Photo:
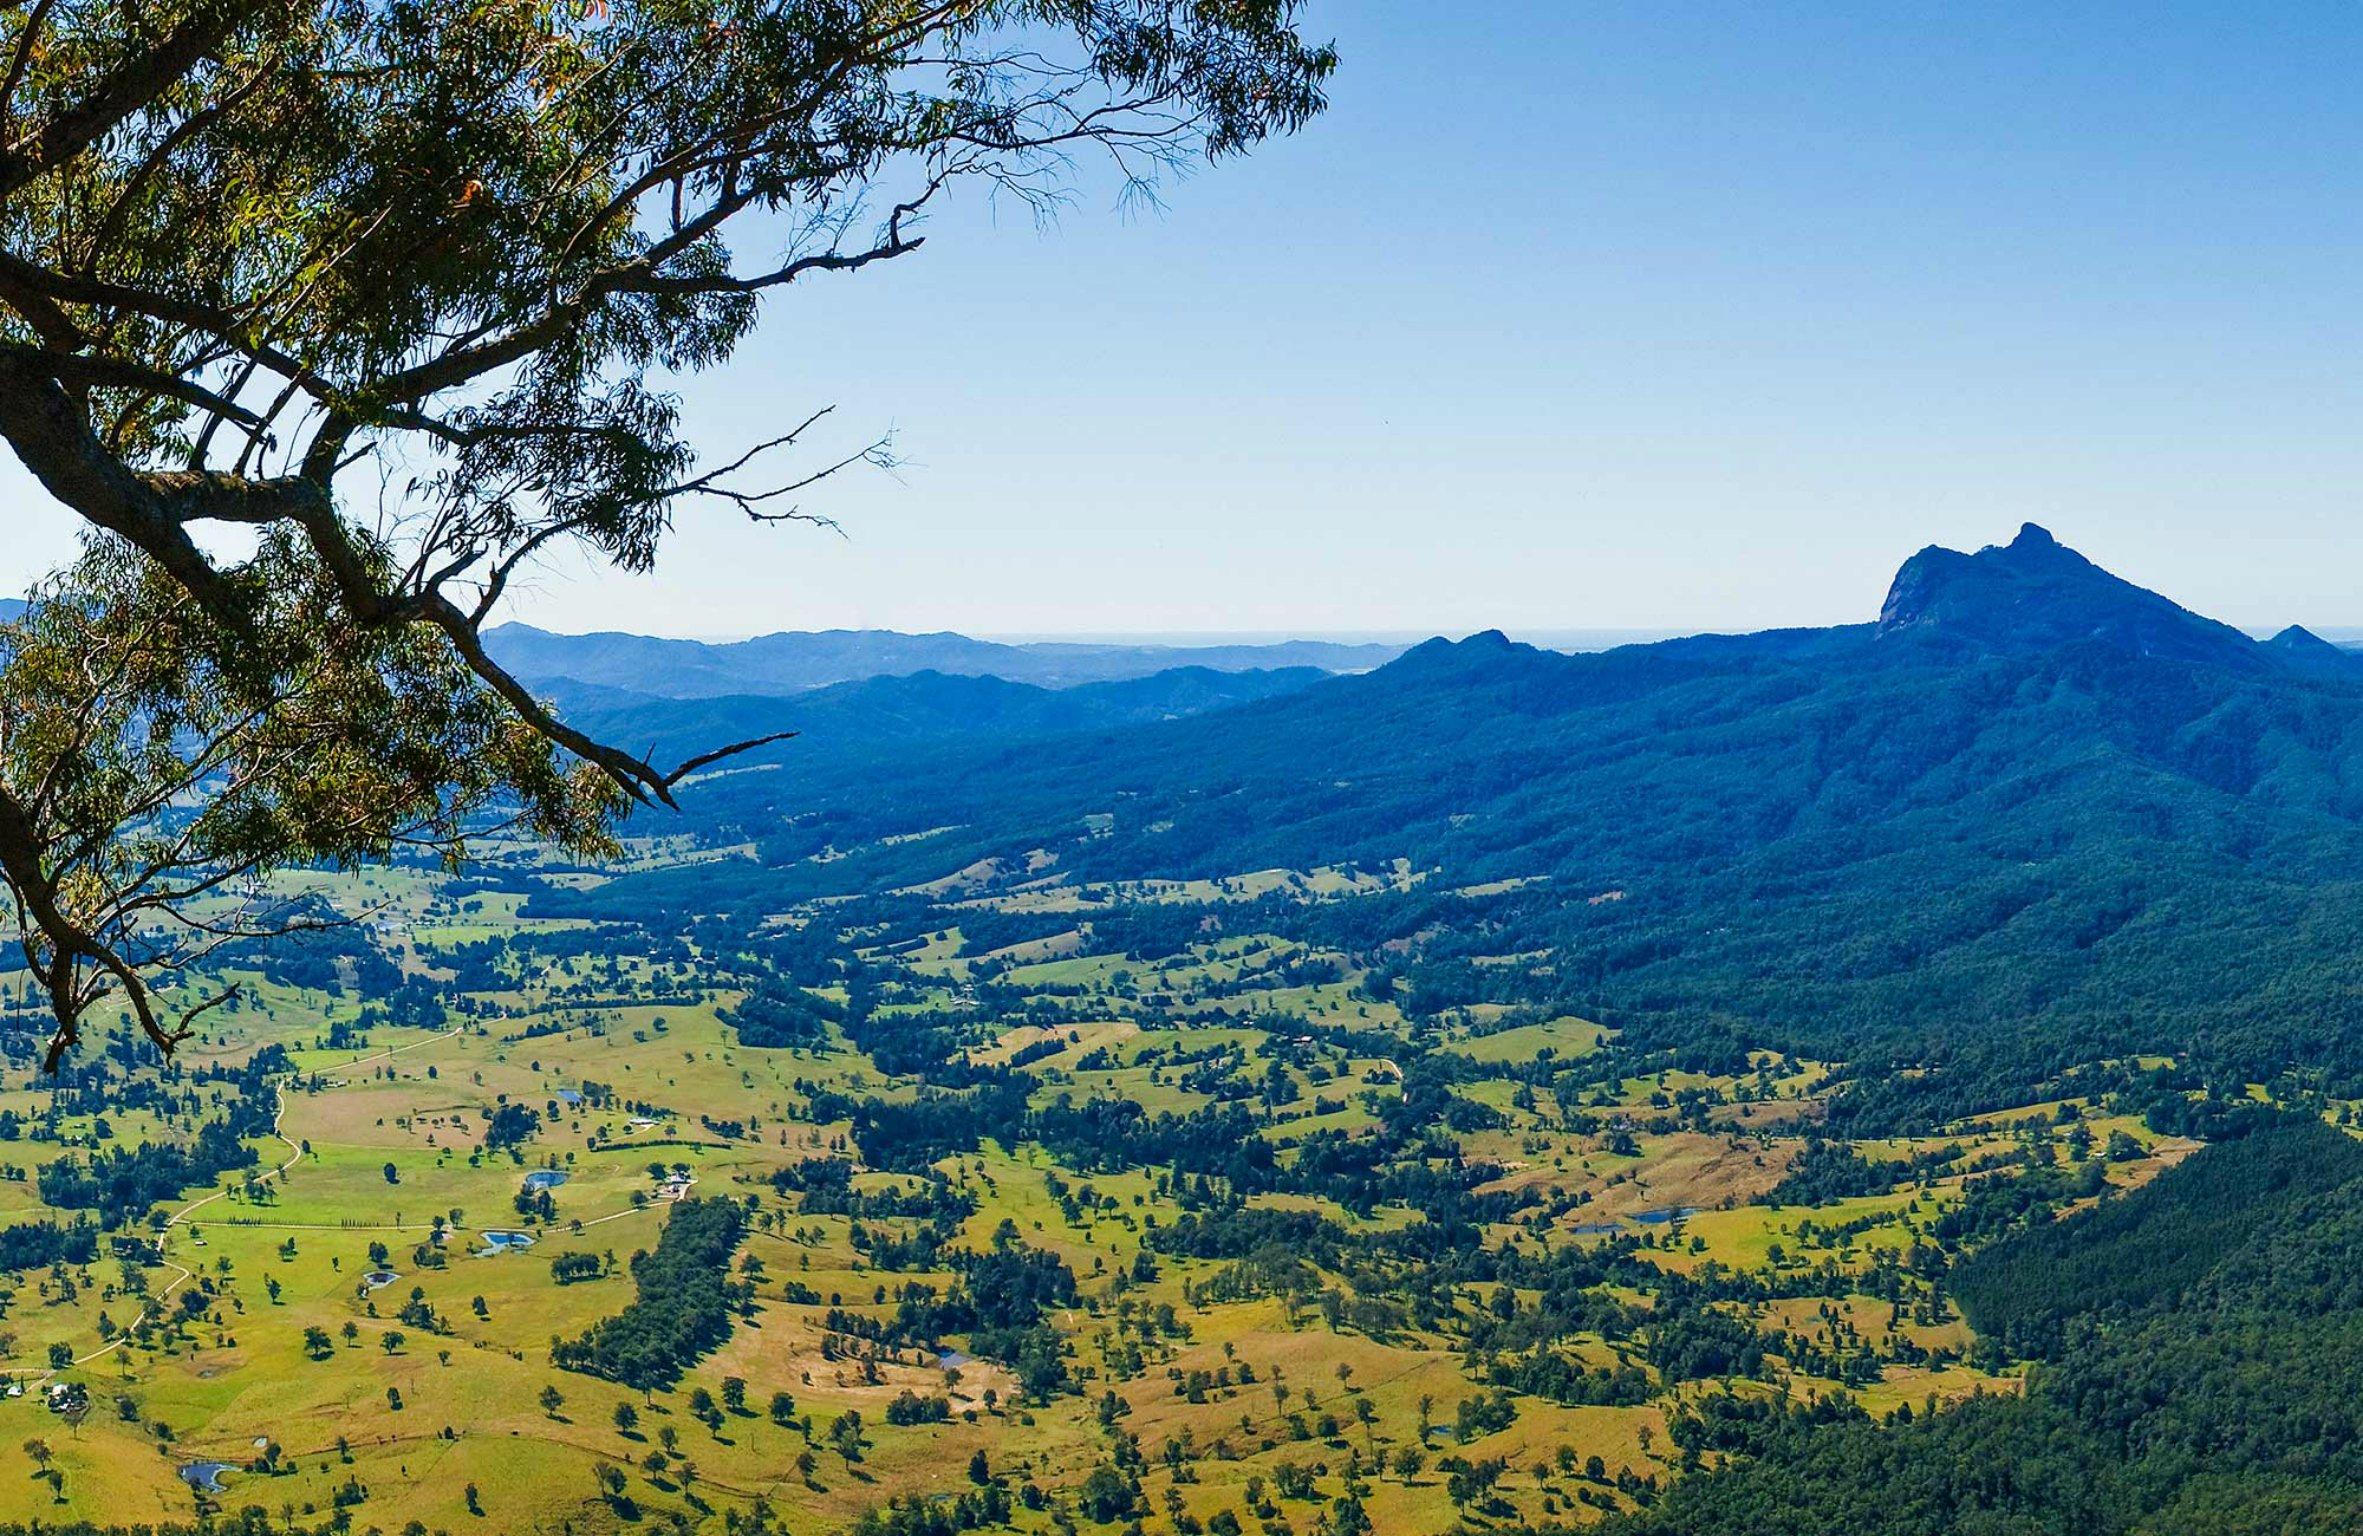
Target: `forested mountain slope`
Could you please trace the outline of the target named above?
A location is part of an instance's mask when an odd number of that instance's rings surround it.
[[[886,766],[789,757],[781,772],[722,780],[697,796],[691,817],[717,835],[757,837],[765,865],[730,882],[669,876],[621,882],[609,894],[660,909],[688,894],[764,904],[922,882],[989,857],[1045,849],[1073,882],[1409,860],[1431,892],[1478,882],[1530,882],[1418,947],[1421,982],[1434,998],[1546,993],[1644,1029],[1737,1031],[1876,1069],[1906,1061],[1945,1069],[1878,1089],[1951,1111],[1995,1072],[2016,1080],[2113,1052],[2188,1047],[2202,1069],[2232,1074],[2317,1066],[2352,1081],[2363,1064],[2363,901],[2363,670],[2285,642],[2259,642],[2116,579],[2031,527],[2005,548],[1914,556],[1871,625],[1677,641],[1583,656],[1541,652],[1492,635],[1424,645],[1376,672],[1169,724],[1098,731],[1004,750],[912,750]],[[1355,921],[1426,930],[1417,894],[1356,909]]]

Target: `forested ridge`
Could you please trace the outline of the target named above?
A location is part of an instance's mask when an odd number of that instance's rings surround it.
[[[1619,1536],[1965,1536],[2002,1531],[2032,1536],[2220,1536],[2363,1529],[2363,1355],[2363,1281],[2351,1259],[2363,1237],[2363,1151],[2346,1135],[2300,1120],[2210,1147],[2135,1195],[2004,1241],[1972,1261],[1963,1279],[1973,1316],[2041,1342],[2047,1358],[2022,1397],[1991,1398],[1898,1425],[1812,1423],[1801,1415],[1763,1419],[1744,1435],[1692,1439],[1746,1458],[1727,1471],[1681,1479],[1658,1506],[1609,1526]]]

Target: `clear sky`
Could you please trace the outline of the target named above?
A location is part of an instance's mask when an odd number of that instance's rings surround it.
[[[708,636],[847,625],[1002,633],[1763,627],[1867,618],[1898,561],[1927,542],[1975,548],[2033,518],[2119,572],[2237,624],[2363,625],[2363,9],[2330,5],[1423,3],[1337,0],[1314,13],[1344,53],[1331,112],[1300,136],[1171,188],[1163,214],[1124,216],[1092,188],[1052,232],[972,205],[939,220],[918,256],[785,293],[733,368],[683,386],[698,436],[717,456],[832,402],[845,440],[892,428],[911,464],[899,474],[841,481],[811,500],[846,532],[750,528],[719,508],[691,510],[653,578],[582,578],[560,565],[515,608],[534,623]],[[0,573],[14,587],[65,547],[62,520],[11,517]]]

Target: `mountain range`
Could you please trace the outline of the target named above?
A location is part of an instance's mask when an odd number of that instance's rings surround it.
[[[1174,719],[1294,692],[1333,675],[1315,667],[1233,671],[1188,665],[1130,678],[1052,688],[987,676],[958,675],[929,670],[905,676],[878,676],[817,688],[797,695],[733,694],[671,698],[558,678],[539,685],[571,724],[660,763],[680,761],[718,745],[794,729],[796,737],[730,759],[726,772],[771,763],[861,762],[930,742],[958,739],[970,744],[1042,737]]]
[[[1492,633],[1418,646],[1383,667],[1180,718],[1002,743],[954,737],[781,757],[778,771],[717,779],[690,795],[689,825],[717,838],[755,840],[762,856],[735,869],[635,876],[543,908],[661,911],[888,891],[981,865],[1051,867],[1074,882],[1407,861],[1426,876],[1407,896],[1340,904],[1310,921],[1399,925],[1429,999],[1548,995],[1642,1031],[1766,1040],[1856,1063],[1879,1114],[1897,1122],[1949,1112],[1989,1083],[2116,1051],[2181,1050],[2229,1075],[2270,1059],[2362,1082],[2363,662],[2298,632],[2259,641],[2113,576],[2030,525],[2010,543],[1968,554],[1930,548],[1906,561],[1870,623],[1686,639],[1576,656],[1533,649]],[[1483,888],[1482,920],[1438,924],[1432,903]]]
[[[609,632],[567,636],[512,622],[486,631],[486,647],[492,656],[524,681],[545,689],[572,682],[664,697],[787,696],[855,680],[929,672],[957,676],[988,677],[1055,688],[1141,677],[1180,667],[1226,672],[1313,668],[1328,672],[1359,672],[1382,664],[1401,653],[1402,645],[1299,640],[1262,644],[1160,645],[1058,641],[1002,643],[947,632],[912,634],[880,630],[781,632],[735,642],[717,643]]]

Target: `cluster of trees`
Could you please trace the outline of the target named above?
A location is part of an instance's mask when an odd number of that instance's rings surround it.
[[[86,1222],[79,1221],[68,1224],[47,1222],[15,1223],[0,1228],[0,1270],[15,1271],[46,1267],[58,1263],[79,1265],[88,1263],[96,1256],[96,1230]]]
[[[844,1009],[805,988],[766,977],[750,990],[737,1006],[723,1010],[720,1017],[737,1031],[741,1043],[749,1047],[776,1048],[813,1045],[827,1038],[830,1025],[843,1019]]]
[[[747,1213],[738,1202],[720,1197],[684,1200],[673,1207],[655,1251],[636,1254],[630,1264],[636,1298],[619,1313],[595,1323],[583,1336],[553,1344],[552,1359],[558,1366],[650,1391],[671,1386],[686,1368],[728,1337],[733,1313],[744,1299],[741,1287],[729,1278],[730,1260],[744,1233]]]
[[[364,927],[347,921],[321,898],[306,897],[285,914],[292,931],[243,941],[224,954],[226,962],[258,970],[265,979],[280,987],[313,989],[332,997],[343,997],[349,984],[357,995],[372,1000],[402,995],[406,980],[400,968],[387,958]]]
[[[856,1189],[852,1181],[854,1165],[843,1157],[814,1158],[775,1170],[769,1181],[780,1193],[797,1193],[801,1210],[811,1214],[834,1214],[866,1219],[911,1219],[944,1229],[954,1228],[977,1210],[976,1197],[958,1188],[933,1168],[925,1169],[916,1188]]]
[[[567,1285],[597,1278],[606,1272],[604,1261],[597,1255],[576,1251],[569,1251],[554,1256],[551,1261],[551,1273],[558,1284]]]
[[[385,993],[364,993],[368,998],[353,1022],[333,1021],[326,1042],[332,1049],[353,1048],[368,1031],[382,1025],[414,1028],[441,1029],[447,1021],[447,1013],[439,987],[421,978],[406,978]]]
[[[276,1101],[269,1080],[288,1069],[284,1051],[274,1044],[238,1068],[210,1074],[206,1078],[230,1088],[224,1114],[201,1124],[187,1144],[144,1142],[129,1149],[105,1148],[87,1157],[63,1156],[41,1166],[37,1178],[38,1195],[50,1207],[97,1212],[104,1226],[115,1227],[134,1220],[188,1187],[210,1182],[225,1172],[254,1166],[259,1158],[247,1141],[269,1135]]]
[[[540,1128],[540,1114],[525,1104],[502,1102],[493,1107],[486,1116],[483,1144],[487,1151],[514,1151],[528,1141]]]
[[[891,1323],[882,1332],[886,1338],[933,1343],[953,1335],[964,1335],[973,1354],[1005,1363],[1017,1377],[1021,1390],[1038,1399],[1049,1397],[1068,1383],[1064,1341],[1044,1316],[1050,1310],[1075,1306],[1079,1295],[1073,1271],[1054,1254],[1024,1245],[1006,1222],[986,1252],[955,1251],[944,1255],[961,1270],[961,1284],[945,1296],[924,1285],[907,1288]]]
[[[1959,1155],[1954,1147],[1940,1147],[1917,1153],[1905,1160],[1868,1160],[1846,1143],[1810,1135],[1803,1150],[1773,1188],[1757,1198],[1756,1203],[1767,1205],[1817,1205],[1884,1192],[1943,1168]]]
[[[949,1497],[908,1497],[889,1500],[885,1505],[864,1511],[851,1526],[851,1536],[956,1536],[972,1530],[1006,1528],[1016,1511],[1007,1490],[996,1481]]]

